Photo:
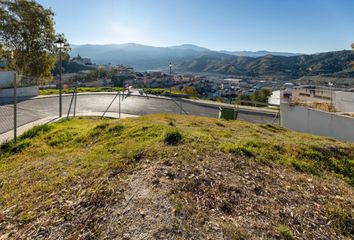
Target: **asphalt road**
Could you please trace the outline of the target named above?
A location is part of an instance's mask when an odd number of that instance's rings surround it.
[[[121,100],[121,112],[126,114],[143,115],[157,113],[168,113],[196,115],[217,118],[219,113],[218,108],[213,106],[204,106],[197,104],[182,101],[166,99],[136,96],[130,96]],[[17,116],[18,126],[46,117],[58,115],[59,110],[58,97],[50,97],[46,98],[38,98],[19,101],[18,105]],[[104,112],[107,108],[113,99],[115,95],[99,94],[91,95],[78,95],[77,98],[76,112],[80,113],[87,112]],[[240,110],[237,119],[255,123],[279,123],[277,118],[274,122],[275,114],[267,113],[255,112],[251,110]],[[13,125],[13,104],[8,104],[0,103],[0,133],[6,132],[12,129]],[[63,96],[63,116],[67,114],[72,96]],[[109,109],[108,112],[119,112],[119,98],[117,97]]]

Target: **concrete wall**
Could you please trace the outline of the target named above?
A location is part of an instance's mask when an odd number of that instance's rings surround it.
[[[268,103],[274,105],[278,105],[279,107],[280,103],[281,95],[281,91],[279,90],[275,90],[277,91],[273,91],[271,96],[268,99]]]
[[[281,126],[297,131],[301,132],[314,134],[324,136],[333,137],[337,139],[347,141],[354,142],[354,118],[349,117],[340,115],[335,113],[331,113],[312,109],[300,106],[291,106],[286,103],[281,103]]]
[[[336,91],[335,94],[334,104],[337,111],[344,112],[354,112],[354,92],[350,92]]]
[[[30,87],[25,87],[17,88],[17,97],[33,97],[38,95],[39,94],[39,90],[38,86],[32,86]],[[12,98],[14,93],[14,89],[12,88],[9,88],[5,89],[0,89],[0,98],[4,97],[9,98],[11,97]]]
[[[0,71],[0,89],[3,88],[9,88],[13,86],[13,82],[15,77],[15,71]]]

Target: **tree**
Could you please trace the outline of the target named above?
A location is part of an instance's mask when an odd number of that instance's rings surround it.
[[[41,78],[50,78],[56,59],[56,50],[53,43],[56,37],[54,27],[53,18],[54,14],[50,9],[46,9],[34,0],[8,0],[4,1],[0,1],[0,44],[5,51],[13,53],[13,64],[17,71],[24,75],[33,77],[37,80]]]
[[[186,94],[193,96],[198,96],[199,93],[198,92],[194,87],[190,86],[187,86],[183,88],[182,91],[183,92]]]
[[[272,93],[271,89],[263,88],[264,89],[256,90],[251,96],[251,100],[253,101],[265,103],[268,103],[268,98],[271,94]]]

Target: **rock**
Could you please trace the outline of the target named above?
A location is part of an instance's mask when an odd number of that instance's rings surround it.
[[[126,234],[123,234],[122,240],[130,240],[131,238],[129,233],[124,233]]]

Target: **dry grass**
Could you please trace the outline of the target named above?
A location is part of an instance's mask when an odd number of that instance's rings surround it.
[[[320,103],[312,102],[314,103],[300,102],[293,102],[293,104],[302,106],[318,110],[329,112],[335,112],[336,110],[333,104],[331,103]]]
[[[165,115],[161,114],[122,120],[101,120],[94,118],[75,119],[36,128],[23,135],[17,145],[9,144],[0,147],[0,238],[21,238],[54,239],[58,238],[85,239],[103,238],[116,239],[129,238],[136,239],[142,236],[146,239],[189,239],[296,238],[322,239],[351,238],[354,234],[354,145],[332,139],[297,133],[272,125],[259,125],[236,121],[231,121],[189,116]]]

